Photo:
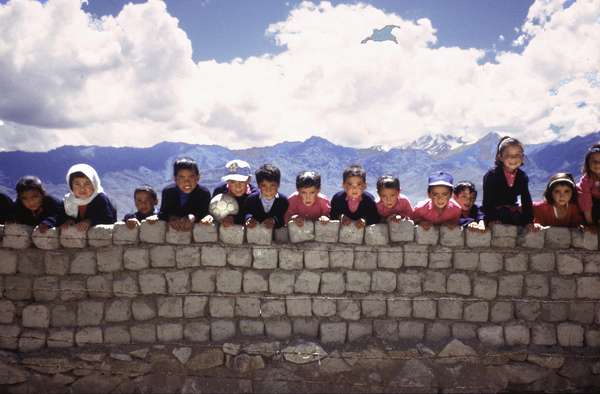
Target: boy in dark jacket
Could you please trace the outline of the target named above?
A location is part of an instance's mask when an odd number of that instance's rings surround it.
[[[246,198],[244,207],[245,215],[245,223],[247,227],[251,228],[255,227],[257,222],[263,224],[268,228],[280,228],[285,224],[284,217],[289,204],[286,196],[278,192],[281,177],[280,170],[276,167],[269,164],[265,164],[258,169],[255,174],[257,183],[260,191],[251,194]]]
[[[15,205],[15,214],[14,218],[15,222],[39,228],[40,232],[44,233],[50,228],[57,226],[58,222],[64,215],[63,204],[56,198],[47,194],[40,179],[35,176],[25,176],[20,179],[16,185],[17,199]]]
[[[14,204],[11,198],[4,194],[0,192],[0,224],[4,224],[7,222],[11,222],[14,218]]]
[[[341,220],[341,225],[348,225],[354,220],[357,228],[361,228],[367,225],[375,224],[379,222],[379,216],[374,198],[371,194],[365,191],[367,186],[366,181],[366,172],[360,165],[352,165],[344,170],[343,175],[343,186],[344,190],[337,193],[332,197],[331,204],[331,219],[336,220]]]
[[[133,213],[126,214],[122,220],[126,223],[128,228],[132,229],[140,225],[140,222],[156,214],[155,206],[157,205],[158,201],[157,195],[154,189],[148,185],[144,185],[135,189],[134,194],[134,200],[137,211]]]
[[[228,162],[225,166],[228,173],[221,178],[222,182],[213,190],[213,198],[217,195],[226,193],[235,198],[238,204],[238,213],[234,215],[230,215],[221,220],[221,224],[225,227],[231,226],[232,224],[243,225],[245,222],[245,210],[244,212],[245,201],[248,196],[256,191],[256,188],[250,183],[251,175],[250,165],[245,161],[236,159]]]

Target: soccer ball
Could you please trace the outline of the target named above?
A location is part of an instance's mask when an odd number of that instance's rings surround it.
[[[209,211],[212,216],[217,220],[221,220],[227,216],[237,214],[239,210],[239,207],[236,199],[229,194],[223,193],[225,194],[219,194],[212,198],[209,205]]]

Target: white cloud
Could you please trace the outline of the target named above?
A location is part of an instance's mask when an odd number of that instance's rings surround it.
[[[191,42],[160,0],[125,6],[117,16],[95,19],[81,10],[79,0],[49,0],[44,4],[31,0],[13,0],[0,8],[0,117],[7,123],[0,133],[0,148],[39,150],[66,144],[127,145],[146,146],[165,140],[221,144],[233,147],[256,146],[319,135],[349,146],[399,145],[429,132],[451,133],[473,139],[491,131],[503,131],[533,142],[557,138],[566,138],[597,130],[600,123],[600,86],[592,80],[600,77],[600,53],[596,50],[600,34],[600,0],[580,0],[564,9],[562,1],[540,0],[533,4],[521,31],[523,51],[498,53],[495,63],[481,64],[485,50],[432,47],[437,40],[435,28],[428,19],[409,20],[365,4],[339,5],[305,2],[292,9],[285,20],[266,27],[266,34],[284,49],[280,54],[258,56],[222,63],[207,61],[193,64]],[[398,42],[360,42],[375,29],[391,24],[401,27],[392,31]]]
[[[500,34],[498,38],[498,40],[502,42],[506,40],[505,39],[504,35]]]

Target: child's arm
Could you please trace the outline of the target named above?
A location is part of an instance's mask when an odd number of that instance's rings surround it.
[[[288,200],[286,196],[280,194],[280,197],[275,201],[271,211],[273,215],[274,225],[275,228],[282,228],[285,224],[284,216],[287,210],[288,210],[289,204]]]
[[[375,201],[372,197],[368,196],[369,197],[363,197],[363,200],[360,202],[365,204],[365,212],[364,217],[365,225],[370,225],[379,223],[380,219],[380,215],[379,215]]]
[[[338,193],[333,196],[333,197],[331,201],[331,209],[330,218],[333,220],[340,220],[343,213],[343,206],[345,203],[342,193]]]
[[[528,176],[523,172],[519,170],[523,178],[521,185],[522,185],[521,196],[521,202],[522,212],[525,218],[529,224],[533,224],[533,204],[528,185],[529,181]],[[532,226],[532,228],[536,227],[534,231],[539,231],[540,227]]]
[[[171,219],[171,215],[174,213],[175,199],[176,196],[172,196],[172,193],[169,191],[174,189],[168,187],[164,188],[161,194],[161,203],[158,215],[158,220],[168,221]]]
[[[498,192],[495,183],[495,173],[492,169],[484,175],[483,182],[483,194],[482,209],[485,215],[485,220],[488,222],[492,222],[498,220],[495,208],[498,205],[495,196]]]

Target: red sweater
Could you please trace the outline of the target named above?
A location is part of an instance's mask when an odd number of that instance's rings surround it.
[[[538,201],[533,204],[534,218],[534,222],[546,226],[572,227],[576,227],[583,224],[583,217],[577,204],[569,203],[567,214],[564,218],[560,219],[556,218],[553,207],[552,205],[545,201]]]

